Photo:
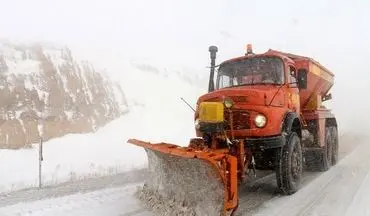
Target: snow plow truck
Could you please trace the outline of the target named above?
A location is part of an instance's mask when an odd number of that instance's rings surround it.
[[[216,65],[216,54],[219,49],[215,46],[209,46],[211,62],[208,93],[200,96],[196,104],[194,119],[196,136],[190,139],[188,144],[184,146],[168,143],[153,143],[136,139],[129,139],[128,143],[143,147],[147,152],[149,177],[146,184],[163,197],[179,200],[196,209],[197,215],[233,215],[238,207],[238,186],[246,181],[250,172],[257,170],[271,170],[275,172],[278,189],[282,194],[291,195],[300,189],[302,175],[306,166],[316,167],[321,171],[326,171],[338,162],[338,131],[336,118],[332,112],[322,104],[333,97],[329,91],[334,84],[334,74],[312,58],[270,49],[264,53],[254,54],[252,46],[248,44],[244,55],[230,59]]]

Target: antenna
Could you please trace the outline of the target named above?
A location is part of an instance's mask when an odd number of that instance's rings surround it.
[[[188,103],[181,97],[181,101],[182,100],[195,112],[197,111]]]

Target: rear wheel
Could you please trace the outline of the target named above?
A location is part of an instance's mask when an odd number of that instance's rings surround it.
[[[278,187],[283,194],[289,195],[295,193],[299,188],[301,183],[303,168],[303,164],[302,149],[299,136],[294,132],[292,132],[287,136],[286,143],[282,148],[278,150],[277,155],[276,178]]]
[[[330,169],[332,165],[333,159],[333,145],[334,142],[332,128],[330,127],[326,127],[325,136],[325,145],[323,148],[323,149],[320,154],[320,170],[322,171],[326,171]]]
[[[333,126],[332,128],[331,126],[332,140],[332,164],[333,166],[337,164],[338,163],[339,151],[338,138],[338,134],[337,127]]]

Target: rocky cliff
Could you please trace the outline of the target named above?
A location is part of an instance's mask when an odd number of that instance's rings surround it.
[[[112,82],[104,73],[96,71],[89,62],[75,60],[69,48],[58,48],[40,45],[18,45],[0,42],[0,148],[18,148],[26,146],[32,143],[38,142],[41,132],[45,140],[61,136],[71,133],[83,133],[93,131],[126,112],[127,104],[124,94],[119,85]],[[45,127],[39,127],[41,122]]]

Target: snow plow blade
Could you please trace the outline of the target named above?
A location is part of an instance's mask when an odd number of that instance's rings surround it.
[[[189,147],[181,147],[173,144],[165,143],[152,143],[131,139],[127,142],[144,148],[148,157],[148,170],[149,174],[144,186],[158,199],[163,203],[163,200],[171,200],[171,209],[175,209],[172,205],[180,205],[181,215],[227,215],[231,212],[232,215],[238,204],[237,183],[237,161],[236,157],[229,155],[223,150],[199,150]],[[165,212],[163,207],[157,207],[158,214],[163,215],[176,215],[180,212],[169,211]]]

